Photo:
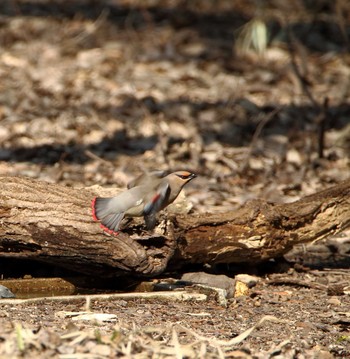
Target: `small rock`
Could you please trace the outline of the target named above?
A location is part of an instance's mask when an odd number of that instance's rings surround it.
[[[239,274],[235,276],[235,278],[236,280],[244,283],[250,288],[254,287],[260,280],[260,278],[259,277],[246,274]]]
[[[302,159],[300,153],[295,149],[291,149],[287,151],[286,160],[288,163],[292,163],[297,165],[301,165],[302,161]]]
[[[336,297],[330,297],[332,298],[328,299],[328,302],[329,304],[338,306],[341,305],[341,301]]]
[[[247,296],[249,293],[249,289],[246,283],[242,282],[237,280],[236,283],[234,295],[235,298],[242,296]]]
[[[316,346],[312,348],[312,354],[314,354],[315,358],[320,359],[334,359],[334,356],[328,351],[321,347],[317,345]]]
[[[117,316],[113,314],[103,313],[83,313],[83,314],[72,317],[72,320],[75,321],[87,321],[100,323],[107,322],[113,322],[117,320]]]
[[[57,346],[57,349],[56,349],[59,354],[66,355],[70,355],[74,353],[75,352],[75,348],[74,347],[69,345],[70,344],[64,344]]]
[[[234,293],[235,287],[235,280],[225,275],[214,275],[203,272],[194,272],[192,273],[186,273],[182,276],[181,280],[186,281],[193,283],[205,285],[222,289],[226,290],[226,298],[232,298]]]
[[[103,357],[110,357],[111,353],[111,347],[105,344],[97,344],[90,350],[90,354],[95,354],[96,356]]]
[[[235,358],[240,359],[252,359],[252,357],[251,355],[247,353],[242,350],[234,350],[228,353],[228,357],[235,359]]]
[[[2,285],[0,285],[0,298],[15,298],[15,295],[6,287]]]

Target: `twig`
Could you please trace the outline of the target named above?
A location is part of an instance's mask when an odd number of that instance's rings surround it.
[[[318,158],[323,158],[324,156],[324,142],[326,125],[328,121],[327,120],[329,99],[327,96],[324,100],[323,105],[320,112],[315,121],[318,126],[319,126],[318,131]]]
[[[306,78],[301,72],[297,63],[295,53],[294,45],[297,41],[289,25],[287,25],[288,44],[288,48],[291,56],[292,67],[296,76],[300,83],[301,87],[303,91],[310,101],[314,107],[318,114],[314,122],[318,125],[318,158],[324,158],[324,141],[327,118],[328,107],[329,101],[328,97],[324,98],[322,107],[316,100],[309,86],[309,82]]]
[[[90,35],[96,32],[108,18],[110,12],[108,8],[104,8],[101,12],[99,16],[97,18],[92,24],[88,24],[85,29],[85,30],[76,35],[73,40],[77,43],[81,42],[82,41]]]
[[[261,318],[259,322],[239,335],[229,340],[219,340],[212,338],[208,338],[197,333],[181,325],[177,326],[184,331],[198,339],[203,341],[207,341],[211,345],[218,347],[223,346],[228,347],[236,345],[240,343],[248,337],[255,329],[259,327],[267,321],[278,323],[288,323],[288,321],[280,319],[271,315],[267,315]]]
[[[315,108],[319,108],[319,104],[318,104],[309,88],[309,82],[306,78],[306,76],[302,74],[297,63],[295,53],[296,53],[294,44],[298,42],[297,41],[295,37],[289,24],[287,22],[286,30],[287,28],[288,43],[287,43],[291,58],[291,61],[292,67],[296,76],[299,81],[303,91],[309,99]]]
[[[102,158],[98,156],[89,150],[85,150],[84,152],[86,156],[92,159],[100,162],[110,167],[114,167],[113,163]]]
[[[322,276],[331,274],[334,275],[350,276],[350,273],[348,269],[337,269],[325,268],[321,270],[311,270],[307,271],[315,275]]]
[[[350,44],[349,37],[347,31],[347,27],[345,19],[345,10],[344,1],[340,0],[336,1],[335,2],[335,13],[337,22],[344,40],[346,48],[348,51],[350,48]]]
[[[177,333],[174,327],[172,329],[172,344],[173,344],[176,356],[176,359],[181,359],[183,358],[183,354],[180,343],[179,342]]]
[[[0,304],[30,304],[38,302],[49,302],[53,301],[71,302],[84,299],[87,300],[118,300],[124,299],[124,300],[140,298],[147,299],[183,300],[195,300],[203,301],[207,299],[207,297],[205,294],[197,293],[192,293],[184,291],[165,291],[163,292],[128,293],[116,294],[107,294],[85,295],[60,296],[52,297],[42,297],[26,299],[0,299]]]
[[[281,111],[282,107],[280,106],[264,116],[257,126],[252,138],[245,160],[243,162],[242,170],[244,171],[248,168],[249,162],[249,158],[251,157],[253,150],[260,135],[263,129],[270,120],[272,120],[275,115]]]
[[[307,282],[302,280],[290,278],[276,278],[268,281],[267,280],[267,284],[274,285],[286,284],[299,286],[316,289],[321,290],[328,290],[328,286],[321,284],[317,283]]]

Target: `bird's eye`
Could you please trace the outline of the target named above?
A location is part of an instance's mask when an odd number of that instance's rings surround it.
[[[196,177],[198,177],[194,174],[186,171],[185,172],[175,173],[175,175],[185,181],[188,181]]]
[[[188,179],[192,176],[189,174],[188,175],[182,174],[177,174],[178,177],[184,180]]]

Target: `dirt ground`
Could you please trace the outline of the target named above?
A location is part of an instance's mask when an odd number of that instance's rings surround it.
[[[0,7],[0,176],[24,176],[69,186],[95,185],[125,187],[126,183],[145,169],[188,169],[200,175],[186,189],[186,194],[196,213],[233,211],[251,199],[260,198],[275,202],[290,202],[335,184],[350,177],[350,5],[346,0],[305,2],[300,0],[263,2],[260,8],[254,1],[118,0],[102,1],[74,0],[2,0]],[[221,306],[213,295],[206,301],[182,301],[134,299],[92,300],[88,307],[89,311],[116,315],[109,321],[76,321],[59,313],[86,310],[85,300],[57,301],[45,300],[16,304],[12,301],[0,302],[0,357],[81,358],[145,357],[252,358],[350,358],[350,293],[349,289],[350,235],[348,231],[325,241],[296,248],[286,256],[289,265],[269,263],[256,268],[226,266],[214,270],[231,275],[248,272],[258,275],[260,280],[247,295],[229,300],[227,307]],[[273,316],[275,320],[265,321],[240,343],[227,345],[227,341],[257,324],[266,315]],[[7,261],[6,268],[0,264],[2,278],[10,278],[9,267]],[[264,50],[264,23],[270,36]],[[31,266],[17,271],[34,276]],[[246,49],[249,37],[257,49]]]

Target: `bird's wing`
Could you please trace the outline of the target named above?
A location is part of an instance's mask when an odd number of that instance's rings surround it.
[[[143,211],[147,229],[154,229],[156,222],[156,215],[159,211],[165,207],[168,196],[169,198],[170,188],[169,183],[165,181],[159,185],[156,192],[152,198],[145,205]]]
[[[139,176],[128,183],[127,186],[128,189],[138,186],[150,183],[155,180],[163,178],[166,174],[166,171],[159,170],[155,170],[145,173],[144,173]]]

